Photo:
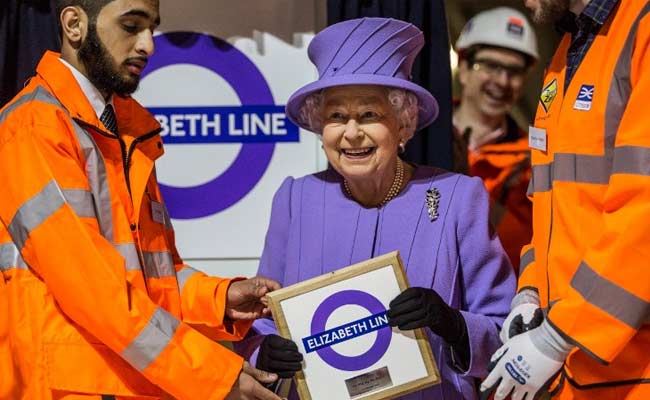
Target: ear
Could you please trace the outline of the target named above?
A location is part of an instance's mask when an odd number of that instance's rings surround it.
[[[87,32],[88,23],[88,19],[87,15],[83,9],[77,6],[68,6],[63,9],[60,15],[60,19],[63,37],[63,41],[71,44],[75,48],[77,48],[85,37]]]
[[[407,141],[407,136],[406,131],[407,127],[403,124],[400,123],[398,127],[397,136],[398,140],[398,144],[404,143],[404,145]],[[399,147],[398,145],[398,150],[400,150]]]

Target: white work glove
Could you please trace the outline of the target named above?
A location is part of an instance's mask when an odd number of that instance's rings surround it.
[[[511,303],[511,311],[504,321],[499,335],[502,343],[505,343],[514,336],[523,333],[539,326],[544,321],[544,316],[540,307],[539,296],[534,290],[524,289],[515,296]]]
[[[573,346],[567,342],[546,321],[538,327],[514,337],[505,344],[492,356],[490,364],[491,372],[481,385],[481,398],[488,398],[489,394],[496,389],[494,400],[502,400],[511,394],[513,400],[529,400],[536,399],[545,392],[556,376]]]

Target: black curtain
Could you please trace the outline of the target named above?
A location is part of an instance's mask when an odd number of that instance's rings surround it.
[[[60,47],[60,42],[54,8],[54,0],[0,0],[0,108],[20,91],[28,78],[34,75],[36,66],[44,52],[49,49],[58,51]]]
[[[431,165],[447,169],[452,168],[452,156],[451,143],[452,133],[451,68],[449,62],[449,42],[445,10],[443,0],[327,0],[327,16],[329,25],[345,20],[363,17],[389,17],[410,22],[422,30],[425,36],[425,46],[413,65],[413,81],[428,89],[438,101],[440,108],[440,113],[436,121],[429,127],[415,135],[408,145],[403,158],[419,164]]]

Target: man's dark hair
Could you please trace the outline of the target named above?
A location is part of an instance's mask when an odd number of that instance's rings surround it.
[[[63,9],[70,6],[78,6],[83,9],[86,13],[88,17],[91,24],[95,23],[98,15],[101,10],[106,5],[115,0],[55,0],[55,6],[57,23],[59,28],[59,33],[61,36],[63,32],[60,23],[60,16]]]

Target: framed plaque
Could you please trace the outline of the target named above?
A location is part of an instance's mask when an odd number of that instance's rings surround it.
[[[303,370],[295,375],[298,392],[302,400],[361,399],[367,400],[390,399],[438,383],[440,379],[426,334],[422,329],[404,331],[388,326],[386,314],[390,301],[407,288],[408,284],[398,252],[393,252],[272,292],[268,294],[275,322],[281,336],[293,340],[304,357]]]

